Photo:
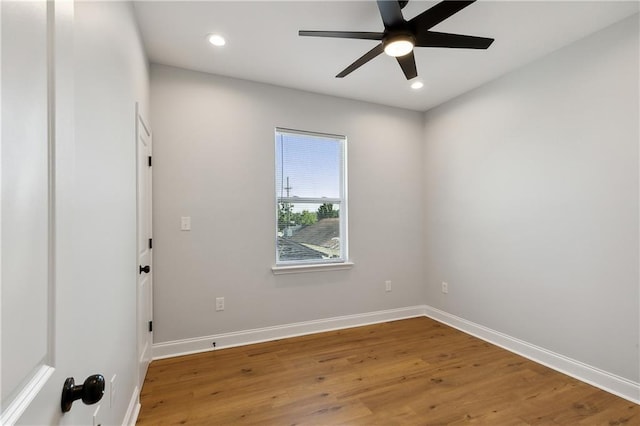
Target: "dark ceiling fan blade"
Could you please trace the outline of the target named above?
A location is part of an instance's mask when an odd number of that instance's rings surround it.
[[[403,71],[405,76],[408,81],[416,77],[417,77],[417,72],[415,59],[413,51],[405,55],[396,58]]]
[[[354,62],[337,75],[335,76],[338,78],[342,78],[349,74],[374,58],[383,53],[384,49],[383,45],[379,44]]]
[[[494,39],[492,38],[488,38],[464,35],[427,31],[420,34],[416,37],[416,46],[421,47],[433,47],[456,48],[479,49],[486,49],[493,43]]]
[[[402,14],[399,2],[396,0],[377,0],[377,3],[385,28],[395,28],[404,25],[405,21]]]
[[[410,27],[414,34],[419,34],[423,31],[427,30],[448,18],[471,4],[475,2],[475,0],[465,1],[446,1],[446,0],[439,3],[417,16],[408,21]]]
[[[353,39],[360,39],[381,40],[384,34],[380,32],[365,32],[343,31],[309,31],[301,30],[299,32],[299,36],[326,37],[342,38]]]

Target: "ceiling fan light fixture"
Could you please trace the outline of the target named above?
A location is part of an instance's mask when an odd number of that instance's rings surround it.
[[[418,90],[424,87],[424,83],[422,81],[418,80],[416,80],[411,83],[410,87],[415,90]]]
[[[399,35],[389,39],[384,42],[384,52],[388,55],[394,57],[400,57],[406,55],[412,51],[414,47],[415,43],[414,38],[410,35]]]

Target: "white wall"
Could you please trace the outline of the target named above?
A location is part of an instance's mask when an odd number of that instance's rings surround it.
[[[108,381],[116,373],[118,387],[116,404],[102,420],[104,425],[121,423],[137,383],[136,296],[137,259],[136,246],[136,162],[135,103],[140,102],[142,112],[148,111],[149,85],[147,64],[134,16],[132,4],[120,2],[80,2],[76,4],[75,47],[76,62],[75,115],[77,220],[74,242],[76,267],[73,292],[76,299],[91,303],[92,316],[82,319],[84,326],[80,332],[83,342],[92,342],[101,349],[91,354],[96,365],[105,366],[104,375]],[[79,358],[88,355],[79,351]]]
[[[151,65],[151,104],[154,138],[154,338],[156,343],[275,325],[417,305],[424,299],[421,262],[422,254],[422,114],[408,111],[157,65]],[[356,264],[351,270],[273,276],[271,267],[274,263],[275,203],[274,130],[276,126],[311,131],[347,135],[348,141],[349,240],[351,258]],[[192,216],[192,232],[180,232],[180,216]],[[214,312],[215,297],[226,297],[226,311]],[[393,292],[385,293],[384,280],[393,280]]]
[[[640,381],[638,344],[640,332],[639,255],[638,74],[638,19],[636,15],[427,113],[424,137],[425,276],[429,305],[636,382]],[[449,294],[441,294],[441,281],[449,282]]]
[[[135,103],[139,101],[141,111],[148,117],[149,80],[147,64],[131,3],[109,2],[102,3],[82,2],[76,5],[76,99],[77,189],[80,200],[76,213],[84,219],[79,221],[75,242],[77,260],[76,291],[89,300],[100,301],[94,306],[95,324],[85,326],[83,340],[94,341],[101,346],[100,354],[95,354],[98,365],[106,365],[105,376],[108,380],[117,373],[118,388],[116,405],[103,420],[104,424],[121,424],[137,383],[136,296],[136,170]]]

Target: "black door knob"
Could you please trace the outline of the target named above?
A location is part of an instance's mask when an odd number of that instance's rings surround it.
[[[139,272],[141,275],[144,271],[144,273],[149,273],[150,271],[150,266],[148,265],[144,266],[139,266]]]
[[[98,373],[87,378],[82,385],[75,386],[75,382],[73,378],[67,378],[63,386],[61,401],[61,408],[63,413],[68,412],[71,408],[74,401],[81,398],[84,403],[88,405],[94,404],[101,400],[104,393],[105,385],[105,380],[103,376]]]

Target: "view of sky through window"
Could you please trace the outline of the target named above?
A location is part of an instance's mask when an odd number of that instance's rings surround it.
[[[278,197],[333,198],[340,198],[340,172],[342,165],[342,141],[321,136],[311,138],[307,135],[302,135],[294,133],[279,133],[276,142],[276,189]]]

